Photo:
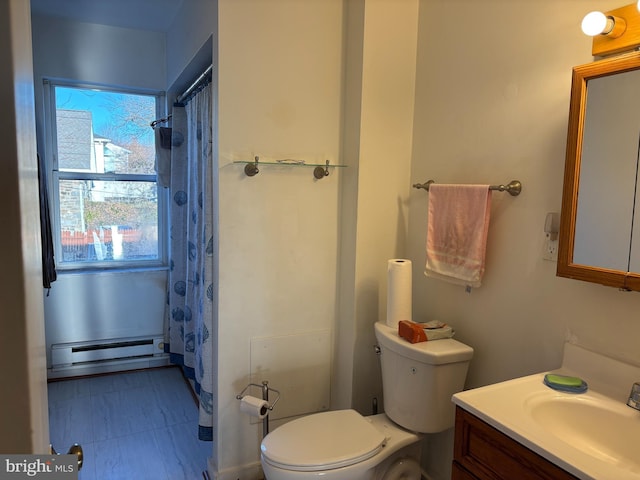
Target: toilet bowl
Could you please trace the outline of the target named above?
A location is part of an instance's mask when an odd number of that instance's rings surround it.
[[[473,349],[453,339],[446,339],[411,344],[397,335],[397,330],[382,323],[375,323],[375,331],[380,350],[385,413],[366,417],[353,410],[340,410],[317,413],[288,422],[268,434],[261,443],[261,463],[266,480],[307,480],[321,478],[325,480],[420,480],[420,475],[421,433],[436,433],[452,427],[454,420],[454,406],[451,400],[452,394],[462,391]]]
[[[353,410],[337,410],[310,415],[285,424],[266,436],[261,445],[261,461],[266,480],[305,480],[322,478],[328,480],[420,480],[420,435],[401,428],[395,424],[384,414],[365,417]]]

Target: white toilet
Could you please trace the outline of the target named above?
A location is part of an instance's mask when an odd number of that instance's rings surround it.
[[[375,333],[380,348],[385,414],[364,417],[353,410],[341,410],[317,413],[288,422],[267,435],[261,443],[261,464],[267,480],[400,480],[420,480],[420,433],[436,433],[452,427],[454,423],[454,407],[451,396],[463,389],[469,363],[473,355],[473,349],[453,339],[445,339],[412,344],[397,335],[397,330],[382,323],[375,323]]]

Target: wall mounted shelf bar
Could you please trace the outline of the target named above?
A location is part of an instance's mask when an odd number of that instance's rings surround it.
[[[314,167],[314,176],[317,180],[329,175],[329,168],[343,168],[347,165],[335,164],[331,164],[328,159],[324,164],[314,163],[307,163],[303,160],[293,159],[286,159],[267,161],[261,161],[257,155],[253,161],[234,161],[235,164],[245,164],[244,171],[246,175],[252,177],[259,173],[259,166],[264,165],[284,166],[295,167]]]
[[[520,181],[516,180],[512,180],[512,181],[505,185],[502,184],[498,185],[490,185],[488,190],[494,190],[504,192],[504,191],[508,192],[511,196],[517,196],[521,193],[522,189],[522,185]],[[431,184],[435,183],[434,180],[430,180],[422,184],[418,183],[413,185],[413,188],[419,189],[423,189],[428,191]]]

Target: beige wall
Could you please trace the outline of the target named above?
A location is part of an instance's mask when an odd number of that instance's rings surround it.
[[[287,0],[265,1],[219,1],[219,107],[220,271],[218,416],[220,447],[214,455],[215,471],[222,478],[251,478],[259,457],[260,425],[252,425],[239,413],[234,394],[246,384],[250,370],[249,338],[296,333],[327,328],[335,335],[331,408],[353,407],[369,415],[374,396],[382,400],[377,356],[373,353],[373,323],[384,316],[387,260],[404,254],[410,174],[418,0],[400,2],[320,0],[305,2]],[[294,155],[311,160],[321,151],[331,162],[347,165],[317,182],[308,170],[261,167],[259,176],[247,178],[233,160]]]
[[[406,257],[408,202],[409,192],[416,60],[418,0],[404,0],[396,2],[385,0],[367,0],[362,11],[362,34],[357,36],[348,31],[349,48],[352,42],[362,46],[359,88],[354,88],[350,94],[359,96],[359,107],[356,112],[346,110],[345,126],[351,123],[350,114],[357,118],[359,129],[358,136],[354,138],[345,137],[345,147],[355,142],[358,154],[348,158],[355,168],[350,174],[356,176],[354,185],[343,191],[343,202],[351,195],[355,196],[357,206],[353,220],[355,229],[343,241],[353,242],[353,272],[347,275],[341,271],[341,297],[353,289],[354,317],[348,316],[349,310],[340,309],[338,321],[340,328],[353,324],[355,336],[350,352],[353,358],[351,406],[364,414],[371,414],[373,399],[377,398],[380,412],[383,408],[381,389],[379,360],[372,347],[376,342],[373,326],[376,321],[386,320],[387,259]],[[348,211],[342,210],[343,222],[348,221]],[[347,72],[356,67],[348,61],[346,66]],[[343,258],[349,258],[349,250],[345,249]]]
[[[245,177],[242,165],[232,164],[236,160],[296,158],[310,163],[329,159],[332,164],[341,163],[340,140],[343,21],[341,0],[315,0],[308,2],[289,0],[225,0],[219,2],[218,70],[219,120],[219,228],[218,395],[217,428],[212,471],[220,478],[256,478],[262,427],[261,423],[250,424],[248,416],[240,413],[236,396],[250,380],[250,343],[252,337],[271,337],[333,329],[335,318],[338,229],[340,169],[332,169],[328,177],[315,181],[312,168],[261,166],[257,177]],[[262,365],[268,375],[271,364]]]
[[[420,13],[412,181],[425,181],[431,178],[443,183],[505,183],[515,178],[524,184],[520,197],[494,192],[487,255],[487,268],[482,287],[472,291],[423,277],[427,192],[414,190],[410,196],[409,251],[414,264],[414,312],[419,320],[436,318],[451,323],[457,331],[456,338],[474,347],[475,351],[467,386],[474,387],[557,367],[560,363],[563,344],[567,338],[596,350],[640,365],[640,350],[636,344],[640,334],[640,297],[635,293],[622,293],[612,288],[555,277],[556,263],[542,260],[543,230],[546,212],[560,212],[570,87],[572,66],[592,61],[589,39],[580,32],[580,20],[589,10],[616,8],[621,3],[613,1],[482,1],[466,0],[445,1],[421,0]],[[430,470],[436,479],[448,478],[451,435],[428,439]]]
[[[459,338],[477,348],[469,379],[471,387],[558,365],[564,341],[568,334],[596,349],[640,363],[640,353],[633,338],[640,330],[632,309],[640,305],[638,295],[555,276],[556,263],[541,259],[545,213],[560,210],[571,75],[571,66],[592,61],[589,39],[580,32],[579,21],[588,9],[613,7],[616,2],[533,2],[471,1],[437,2],[422,0],[421,7],[412,180],[423,181],[432,178],[440,182],[505,183],[515,177],[523,182],[523,191],[519,198],[494,192],[484,286],[468,294],[461,288],[423,277],[427,192],[412,191],[409,223],[411,256],[421,265],[413,270],[416,311],[423,315],[452,322],[457,328]],[[482,25],[496,18],[527,19],[502,23],[494,32]],[[439,19],[458,17],[455,34]]]
[[[318,16],[318,1],[294,8],[290,2],[272,2],[263,10],[252,2],[220,5],[220,140],[221,224],[219,433],[228,444],[216,455],[222,469],[250,463],[259,439],[258,427],[231,432],[242,421],[228,395],[248,371],[248,337],[304,329],[311,318],[315,325],[327,325],[315,312],[302,312],[301,304],[309,302],[298,285],[281,282],[292,272],[276,239],[283,213],[271,205],[307,202],[287,182],[294,177],[265,170],[250,183],[229,162],[244,155],[271,153],[292,142],[293,118],[297,119],[296,101],[304,105],[342,93],[342,128],[324,138],[341,141],[342,162],[350,166],[340,174],[340,192],[328,192],[328,198],[339,195],[338,211],[318,224],[318,230],[339,228],[338,269],[323,269],[326,281],[338,278],[333,408],[352,407],[369,414],[372,397],[381,395],[377,360],[371,351],[373,322],[385,317],[386,259],[401,256],[414,261],[414,319],[440,318],[453,324],[460,339],[476,349],[467,385],[473,387],[558,366],[564,341],[570,337],[590,347],[637,361],[632,338],[639,328],[630,317],[637,300],[634,295],[555,277],[555,263],[541,259],[545,213],[560,210],[571,66],[590,61],[590,41],[579,32],[579,21],[585,12],[602,5],[595,2],[519,2],[421,1],[419,14],[414,2],[345,1],[345,39],[328,44],[336,57],[315,53],[313,36],[298,35],[297,47],[282,40],[294,25],[305,30],[307,16]],[[525,185],[521,197],[494,193],[485,285],[469,294],[457,287],[423,277],[427,193],[411,189],[410,184],[431,178],[441,182],[502,183],[517,177]],[[322,63],[333,93],[311,82],[304,94],[294,85],[284,89],[279,75],[306,54]],[[450,432],[426,438],[425,465],[434,478],[448,478],[452,440]],[[340,107],[332,103],[317,131],[326,130]],[[280,259],[276,266],[251,261],[268,251]],[[237,295],[244,285],[253,293],[251,304],[238,303]],[[301,129],[294,143],[314,145],[308,131]],[[494,30],[485,27],[498,19],[512,19]],[[294,294],[285,300],[277,290],[278,283]],[[337,30],[340,26],[322,15],[319,22]],[[249,213],[261,202],[263,218]],[[341,47],[346,60],[342,71],[338,64]],[[336,84],[334,75],[345,75],[342,87]],[[620,328],[628,334],[626,342],[617,338]],[[244,454],[232,453],[234,446],[244,445]],[[307,241],[314,237],[315,227],[309,227]],[[315,270],[307,258],[303,268]],[[255,17],[269,20],[256,25]]]

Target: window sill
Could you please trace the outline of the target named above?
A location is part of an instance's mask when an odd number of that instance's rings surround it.
[[[166,265],[159,265],[155,266],[128,266],[106,267],[84,267],[58,268],[56,272],[59,276],[70,275],[99,274],[131,274],[161,271],[168,271],[169,267]]]

